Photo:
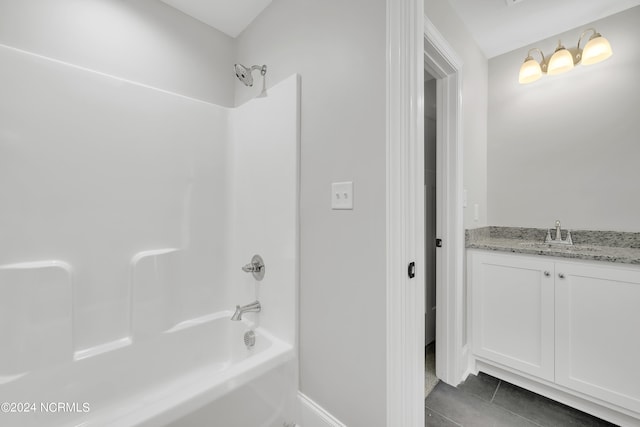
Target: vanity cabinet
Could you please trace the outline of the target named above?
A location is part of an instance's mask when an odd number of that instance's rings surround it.
[[[582,397],[591,397],[640,414],[640,267],[614,264],[574,261],[563,261],[547,257],[474,250],[469,252],[468,269],[471,316],[471,332],[472,350],[477,359],[545,380]]]
[[[556,351],[555,382],[566,387],[635,411],[640,413],[640,269],[633,269],[574,263],[556,263],[555,297],[556,315]]]

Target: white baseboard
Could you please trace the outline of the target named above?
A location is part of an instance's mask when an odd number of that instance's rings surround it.
[[[300,427],[348,427],[343,423],[341,422],[319,405],[300,391],[298,393],[298,400],[300,404],[300,411],[301,419],[299,423]]]

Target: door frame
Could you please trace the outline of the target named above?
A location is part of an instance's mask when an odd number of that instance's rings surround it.
[[[438,249],[436,260],[436,375],[445,382],[455,386],[463,379],[467,369],[466,357],[465,353],[467,349],[464,339],[464,235],[463,212],[463,169],[461,76],[462,62],[457,55],[429,19],[424,17],[424,67],[437,79],[436,164],[437,173],[436,218],[436,233],[443,241],[443,247]],[[423,246],[433,242],[424,242]]]
[[[461,84],[462,61],[436,28],[424,15],[423,0],[387,0],[387,137],[386,141],[387,279],[387,426],[424,426],[424,336],[425,290],[424,267],[425,238],[424,229],[424,71],[426,65],[437,80],[438,106],[437,132],[439,173],[437,217],[439,237],[444,241],[437,262],[436,375],[447,384],[457,385],[468,372],[468,348],[464,340],[464,232],[462,202],[463,198],[462,115]],[[410,279],[407,270],[410,262],[415,262],[416,275]]]

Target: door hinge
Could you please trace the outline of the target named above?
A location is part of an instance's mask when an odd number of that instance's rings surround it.
[[[408,266],[408,276],[410,279],[415,277],[415,262],[410,262]]]
[[[435,242],[436,247],[442,247],[442,239],[437,238],[436,237]]]

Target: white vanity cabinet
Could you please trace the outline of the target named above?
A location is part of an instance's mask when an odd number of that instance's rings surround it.
[[[636,419],[640,413],[640,266],[559,259],[541,256],[470,250],[468,256],[469,301],[471,312],[471,347],[476,360],[526,376],[529,380],[539,378],[540,383],[611,408],[622,408]]]
[[[473,349],[474,354],[529,374],[552,381],[554,377],[554,263],[547,260],[530,257],[511,256],[506,254],[486,252],[476,252],[471,256],[472,286],[471,290]]]
[[[556,275],[555,285],[556,307],[556,335],[555,382],[566,387],[635,411],[640,413],[640,269],[573,263],[559,263],[555,265]]]

